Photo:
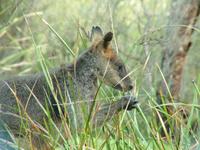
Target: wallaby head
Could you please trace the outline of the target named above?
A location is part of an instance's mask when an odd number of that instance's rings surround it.
[[[113,33],[111,32],[109,32],[104,35],[100,27],[97,26],[92,28],[91,38],[92,42],[92,46],[90,50],[94,55],[95,53],[96,58],[97,72],[97,76],[98,78],[103,80],[105,84],[106,84],[113,87],[113,88],[118,89],[123,91],[127,91],[132,89],[133,87],[131,80],[127,73],[126,68],[122,60],[118,57],[116,52],[115,51],[112,47],[111,42],[113,38]]]

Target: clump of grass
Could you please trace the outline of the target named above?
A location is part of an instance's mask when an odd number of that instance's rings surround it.
[[[191,90],[193,97],[190,97],[187,103],[169,102],[164,99],[162,105],[157,102],[157,98],[155,94],[156,87],[149,92],[142,88],[142,81],[137,81],[145,76],[145,70],[148,60],[144,63],[139,65],[141,70],[140,75],[136,81],[136,92],[137,98],[140,102],[140,106],[135,111],[121,113],[103,127],[91,130],[88,125],[89,130],[77,131],[74,135],[71,133],[69,125],[66,120],[65,116],[61,116],[63,129],[61,130],[53,121],[50,114],[50,110],[43,108],[43,110],[47,117],[45,128],[40,125],[33,123],[38,128],[38,132],[43,131],[43,138],[47,140],[56,149],[111,149],[139,149],[144,150],[159,149],[198,149],[200,133],[199,129],[200,119],[199,110],[200,106],[198,103],[200,95],[199,84],[199,80],[193,82],[193,87]],[[42,53],[43,48],[35,39],[34,35],[30,26],[27,21],[26,27],[27,25],[29,29],[29,35],[32,42],[31,50],[35,50],[37,66],[44,73],[49,86],[53,92],[53,88],[49,74],[49,59]],[[25,49],[19,53],[14,53],[0,60],[1,71],[6,70],[12,70],[14,65],[7,65],[8,63],[17,65],[21,65],[16,60],[18,60],[24,56],[25,58],[27,53],[30,53],[29,49]],[[101,86],[98,93],[96,100],[106,100],[111,101],[116,99],[124,94],[117,92],[110,88],[105,86]],[[76,58],[78,54],[74,51],[48,22],[43,20],[47,26],[45,28],[56,36],[58,41],[63,44],[67,54],[73,54],[68,57]],[[24,62],[22,65],[27,65],[21,74],[29,72],[31,67],[31,62]],[[172,115],[167,111],[166,106],[171,106],[175,110]],[[26,123],[22,125],[22,129],[29,130]],[[1,33],[6,33],[8,26],[1,30]],[[26,113],[25,117],[30,120],[30,118]],[[88,44],[83,40],[83,46]],[[33,144],[30,139],[28,139],[30,145]],[[162,76],[162,72],[160,72],[158,76]],[[164,121],[163,116],[168,119]],[[61,115],[61,108],[58,107]],[[165,134],[160,134],[162,130]],[[62,140],[63,145],[59,144]],[[80,37],[78,38],[82,40],[84,38]],[[185,112],[185,116],[181,115]],[[19,141],[19,147],[21,144]]]

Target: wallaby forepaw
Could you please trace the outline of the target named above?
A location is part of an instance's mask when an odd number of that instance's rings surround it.
[[[125,106],[124,104],[123,109],[130,110],[131,110],[137,107],[138,102],[134,96],[127,95],[127,96],[122,97],[122,100],[126,101]]]

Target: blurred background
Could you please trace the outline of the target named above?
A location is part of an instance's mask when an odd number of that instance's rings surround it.
[[[14,76],[21,76],[35,73],[41,71],[40,59],[37,55],[37,50],[41,51],[46,63],[49,68],[57,67],[63,64],[69,64],[88,48],[91,44],[87,37],[92,27],[98,25],[106,32],[111,31],[114,33],[113,47],[119,52],[118,55],[122,58],[130,72],[132,72],[131,77],[135,83],[135,87],[133,92],[137,97],[150,124],[140,116],[138,120],[139,124],[138,128],[142,128],[142,132],[146,132],[149,138],[153,135],[154,130],[159,131],[160,127],[155,129],[154,126],[156,121],[155,117],[158,113],[153,110],[157,107],[156,99],[157,101],[156,93],[159,93],[159,88],[164,77],[166,77],[166,81],[172,91],[176,103],[185,103],[192,109],[199,106],[199,102],[200,72],[200,55],[199,51],[200,43],[200,26],[199,11],[200,6],[198,0],[73,0],[39,0],[0,0],[0,80]],[[196,115],[191,114],[195,118],[199,118],[194,121],[200,124],[199,111],[195,109]],[[117,92],[105,86],[107,90],[107,95],[113,95]],[[199,140],[196,133],[200,133],[195,130],[191,135]],[[136,136],[141,137],[140,131],[136,129]],[[172,117],[176,122],[182,119],[174,117],[176,114]],[[75,53],[75,57],[68,51],[71,50]],[[165,98],[165,103],[172,102]],[[192,133],[187,127],[188,135]],[[178,86],[178,91],[172,89]],[[184,137],[184,132],[180,132]],[[157,137],[157,131],[154,136]],[[150,111],[154,112],[149,115]],[[124,129],[126,134],[127,128]],[[175,137],[171,135],[172,139]],[[147,128],[144,128],[145,124]]]

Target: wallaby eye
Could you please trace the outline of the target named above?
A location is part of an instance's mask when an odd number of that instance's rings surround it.
[[[122,70],[123,68],[122,64],[121,66],[120,64],[118,67],[118,70]]]

